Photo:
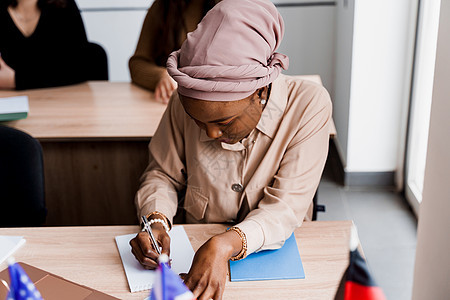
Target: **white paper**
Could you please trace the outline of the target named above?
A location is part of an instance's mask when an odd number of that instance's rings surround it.
[[[144,269],[136,259],[132,253],[129,241],[137,235],[135,234],[127,234],[129,235],[116,236],[115,238],[127,278],[131,292],[136,292],[151,289],[154,281],[155,271]],[[183,226],[174,226],[169,233],[171,240],[170,250],[172,262],[171,268],[176,274],[183,273],[188,273],[194,256],[194,251]]]
[[[0,264],[2,263],[10,256],[19,248],[24,244],[26,240],[21,236],[0,236]]]
[[[28,96],[18,96],[16,97],[10,97],[0,98],[0,114],[4,114],[29,112]]]

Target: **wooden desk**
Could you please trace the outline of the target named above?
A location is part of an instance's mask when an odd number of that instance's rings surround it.
[[[8,97],[26,95],[29,99],[29,116],[25,119],[5,123],[26,132],[41,141],[50,140],[68,140],[91,139],[100,140],[131,139],[148,140],[155,132],[166,106],[153,100],[153,94],[135,85],[128,83],[115,83],[103,81],[94,81],[71,86],[23,91],[0,91],[0,97]]]
[[[149,292],[130,293],[126,278],[114,240],[114,236],[119,235],[133,233],[138,230],[138,226],[109,226],[105,227],[29,228],[0,229],[0,235],[17,235],[24,236],[27,241],[14,255],[15,259],[38,267],[83,285],[88,286],[122,299],[142,299],[147,296]],[[335,221],[331,222],[305,222],[295,233],[306,276],[306,279],[244,282],[227,282],[223,299],[333,299],[342,275],[348,265],[349,253],[348,247],[351,225],[351,221]],[[226,226],[213,224],[215,225],[185,225],[185,229],[195,250],[199,248],[209,237],[223,231]],[[4,262],[0,269],[7,267]]]
[[[153,94],[130,83],[116,83],[97,81],[64,87],[19,91],[0,91],[0,97],[7,97],[25,95],[29,97],[30,115],[25,119],[3,123],[24,131],[41,141],[44,154],[45,184],[46,201],[48,210],[47,225],[118,225],[137,224],[134,196],[139,186],[139,179],[148,163],[148,143],[156,130],[166,106],[153,100]],[[320,75],[310,75],[296,77],[321,83]],[[331,135],[335,135],[334,123]]]
[[[120,224],[137,224],[134,196],[139,186],[139,179],[148,163],[148,143],[156,130],[166,106],[153,100],[153,94],[130,83],[115,83],[98,81],[63,87],[22,91],[0,92],[1,97],[24,95],[29,97],[30,115],[25,119],[5,123],[10,126],[20,129],[39,139],[43,147],[45,176],[45,189],[48,212],[47,225],[97,225]]]

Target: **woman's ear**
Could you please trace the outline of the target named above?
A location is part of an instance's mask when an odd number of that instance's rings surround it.
[[[258,88],[257,94],[259,98],[258,100],[267,100],[268,96],[268,86],[264,86],[266,87],[263,87],[259,89]]]
[[[268,86],[257,89],[253,94],[252,94],[250,99],[253,103],[254,102],[260,103],[262,101],[266,101],[267,100],[268,92]]]
[[[261,98],[263,90],[261,87],[258,91],[258,97]]]

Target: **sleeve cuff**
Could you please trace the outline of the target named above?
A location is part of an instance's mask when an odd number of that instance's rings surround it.
[[[264,242],[264,233],[262,227],[256,221],[252,220],[245,220],[240,223],[236,225],[240,229],[243,231],[246,237],[247,241],[247,255],[248,255],[259,250],[263,246]]]
[[[171,224],[173,224],[173,220],[174,214],[172,213],[172,209],[163,205],[154,205],[154,203],[147,203],[149,204],[145,204],[140,210],[139,221],[142,216],[145,216],[150,213],[154,211],[157,211],[165,215],[170,223]]]

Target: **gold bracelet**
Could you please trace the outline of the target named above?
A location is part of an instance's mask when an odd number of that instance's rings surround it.
[[[247,256],[247,241],[245,233],[238,227],[234,226],[227,229],[227,231],[233,231],[237,233],[241,239],[242,244],[242,248],[240,252],[235,256],[230,258],[233,261],[235,261],[243,259]]]
[[[168,229],[170,230],[172,229],[172,225],[168,219],[164,214],[157,211],[155,211],[146,215],[147,220],[148,219],[153,216],[155,215],[160,217],[161,219],[165,221],[166,224]]]

